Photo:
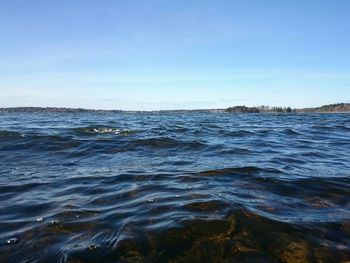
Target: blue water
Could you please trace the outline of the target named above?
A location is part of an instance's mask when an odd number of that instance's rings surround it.
[[[208,113],[0,113],[0,262],[341,262],[350,261],[350,114],[242,114]]]

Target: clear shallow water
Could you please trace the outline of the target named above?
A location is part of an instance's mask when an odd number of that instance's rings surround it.
[[[39,114],[0,113],[0,262],[343,262],[350,261],[350,114],[260,114],[256,115],[204,114],[139,114],[125,113],[101,114],[81,113]]]

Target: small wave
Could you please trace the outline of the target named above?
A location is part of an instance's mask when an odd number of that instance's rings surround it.
[[[180,140],[168,137],[156,137],[154,138],[150,138],[140,139],[134,142],[136,146],[140,146],[144,147],[145,146],[153,148],[172,148],[181,147],[193,149],[197,149],[205,146],[205,144],[198,141],[192,140]]]
[[[223,169],[211,170],[207,171],[199,172],[199,175],[206,176],[216,176],[232,174],[252,174],[257,173],[261,170],[257,167],[251,166],[247,166],[245,167],[227,168]]]
[[[220,151],[220,154],[235,155],[248,155],[253,153],[254,152],[250,150],[245,148],[230,148],[232,149],[227,149]]]
[[[99,134],[114,135],[128,135],[132,133],[132,131],[127,129],[122,129],[113,127],[105,126],[87,126],[89,127],[85,127],[75,128],[74,131],[80,134],[85,135],[95,135]]]
[[[227,136],[232,137],[243,137],[255,135],[253,134],[255,133],[247,130],[237,130],[233,131],[221,130],[222,133]]]
[[[290,128],[286,128],[288,129],[283,130],[283,133],[289,135],[301,135],[301,134],[294,130]]]

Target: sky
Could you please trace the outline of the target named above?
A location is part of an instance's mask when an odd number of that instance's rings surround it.
[[[257,106],[261,105],[303,107],[310,107],[339,102],[350,102],[350,0],[344,0],[190,0],[54,0],[0,0],[0,107],[35,106],[78,107],[100,109],[146,110],[176,109],[221,108],[237,105]]]

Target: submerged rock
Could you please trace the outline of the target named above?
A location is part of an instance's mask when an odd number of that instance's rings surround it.
[[[307,243],[303,242],[291,242],[287,247],[285,251],[282,253],[281,258],[283,262],[288,263],[305,263],[310,262],[308,259],[308,253],[309,255]]]
[[[314,254],[315,260],[317,263],[326,263],[334,261],[334,255],[328,250],[330,249],[325,248],[321,247],[323,248],[317,248],[314,250]]]

